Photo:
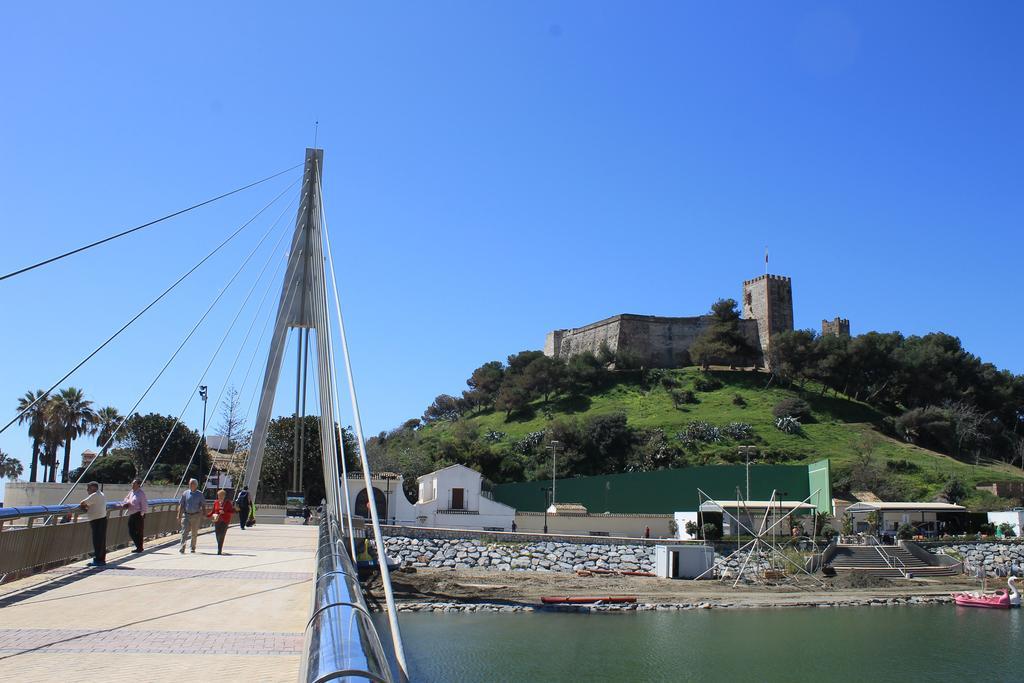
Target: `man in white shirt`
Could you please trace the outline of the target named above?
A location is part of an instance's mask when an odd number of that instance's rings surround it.
[[[107,503],[106,498],[100,490],[99,483],[94,481],[87,484],[87,497],[80,502],[79,507],[83,509],[90,524],[94,551],[94,560],[88,566],[105,567],[107,519]]]

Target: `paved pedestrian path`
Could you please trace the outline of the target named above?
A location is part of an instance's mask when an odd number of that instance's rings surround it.
[[[217,556],[213,533],[202,533],[197,553],[180,554],[172,536],[152,543],[143,554],[110,553],[106,569],[93,569],[80,562],[0,586],[0,681],[62,681],[71,679],[137,682],[208,680],[271,682],[296,680],[311,595],[317,527],[296,525],[258,525],[242,532],[236,525],[227,532],[226,555]]]

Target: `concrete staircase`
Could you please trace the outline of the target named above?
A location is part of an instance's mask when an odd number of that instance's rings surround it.
[[[836,549],[834,557],[827,564],[838,573],[846,571],[863,571],[879,576],[903,578],[905,572],[914,577],[941,576],[958,574],[960,570],[958,566],[940,566],[937,559],[933,565],[917,557],[902,547],[896,546],[841,546]]]

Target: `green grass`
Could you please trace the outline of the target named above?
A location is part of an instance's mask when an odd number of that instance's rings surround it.
[[[713,372],[724,386],[712,392],[695,392],[700,402],[675,409],[669,391],[660,387],[644,390],[634,374],[627,375],[604,392],[578,400],[554,399],[547,404],[537,400],[525,414],[506,420],[505,413],[491,411],[465,418],[477,425],[480,435],[492,430],[506,433],[505,442],[514,442],[529,433],[545,429],[552,419],[560,417],[586,418],[595,415],[624,412],[631,427],[643,429],[661,428],[671,437],[692,421],[703,420],[723,427],[730,422],[744,422],[753,426],[759,448],[785,453],[791,463],[810,462],[826,457],[832,460],[833,472],[852,467],[867,443],[874,458],[884,467],[886,460],[906,460],[915,471],[891,474],[919,499],[931,499],[952,474],[961,478],[971,492],[967,502],[973,508],[1000,507],[1007,503],[986,493],[974,491],[975,483],[1024,478],[1020,470],[999,462],[984,462],[977,466],[887,437],[877,430],[884,416],[866,404],[841,396],[821,396],[819,386],[808,385],[802,392],[776,386],[766,387],[768,376],[759,372]],[[775,428],[771,409],[781,399],[795,396],[805,399],[812,407],[813,421],[804,424],[802,435],[788,435]],[[724,461],[723,457],[735,453],[736,444],[726,443],[703,447],[700,456],[710,464]],[[449,423],[437,423],[424,427],[422,436],[445,441],[454,427]],[[695,368],[668,371],[684,389],[691,388],[700,371]],[[745,406],[734,405],[733,399],[738,393],[747,402]]]

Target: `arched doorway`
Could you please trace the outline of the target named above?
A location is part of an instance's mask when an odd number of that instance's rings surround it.
[[[354,512],[355,516],[360,516],[364,518],[370,518],[370,513],[368,507],[368,502],[369,498],[367,489],[363,488],[356,497]],[[385,494],[379,488],[373,487],[374,498],[379,519],[383,520],[387,520],[387,500]]]

